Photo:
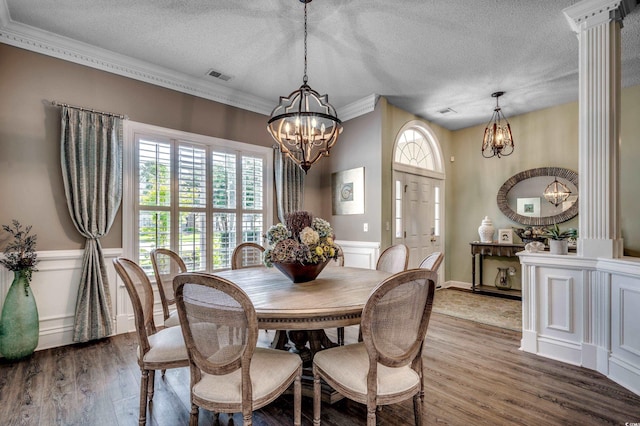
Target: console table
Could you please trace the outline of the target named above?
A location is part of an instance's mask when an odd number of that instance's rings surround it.
[[[505,244],[491,243],[471,242],[472,268],[472,292],[518,300],[522,300],[521,294],[521,290],[502,290],[492,286],[487,286],[483,285],[483,261],[485,256],[512,257],[516,257],[516,254],[524,249],[524,244]],[[479,276],[478,285],[476,285],[476,258],[478,258]]]

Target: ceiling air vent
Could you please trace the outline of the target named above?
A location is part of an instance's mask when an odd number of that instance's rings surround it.
[[[210,69],[207,73],[208,76],[225,81],[229,81],[231,78],[231,76],[225,75],[213,69]]]
[[[446,108],[439,111],[437,111],[441,114],[456,113],[456,111],[451,108]]]

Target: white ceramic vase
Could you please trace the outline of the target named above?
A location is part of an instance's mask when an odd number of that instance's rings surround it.
[[[478,229],[478,233],[480,238],[480,242],[485,243],[489,243],[493,242],[493,237],[495,229],[491,221],[488,216],[485,216],[480,225]]]

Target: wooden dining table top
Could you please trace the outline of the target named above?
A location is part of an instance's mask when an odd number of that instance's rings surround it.
[[[295,329],[304,330],[337,327],[359,324],[362,310],[371,292],[378,284],[391,275],[387,272],[369,269],[346,267],[326,267],[315,280],[304,283],[294,283],[276,268],[258,267],[242,268],[214,273],[236,284],[245,291],[253,303],[258,316],[259,327],[263,329]]]

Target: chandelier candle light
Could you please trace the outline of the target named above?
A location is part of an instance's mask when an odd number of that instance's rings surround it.
[[[273,109],[267,128],[269,132],[278,143],[282,152],[286,154],[307,173],[311,166],[324,156],[328,156],[331,148],[336,144],[339,135],[342,131],[342,122],[337,116],[336,110],[328,101],[328,95],[320,95],[308,85],[307,66],[307,4],[312,0],[298,0],[304,4],[304,73],[302,86],[286,97],[281,97],[278,105]]]
[[[498,98],[506,92],[499,91],[492,94],[491,96],[496,98],[496,105],[494,112],[490,121],[485,129],[482,147],[482,155],[486,158],[507,156],[514,152],[514,144],[511,130],[509,124],[501,110],[498,103]]]

